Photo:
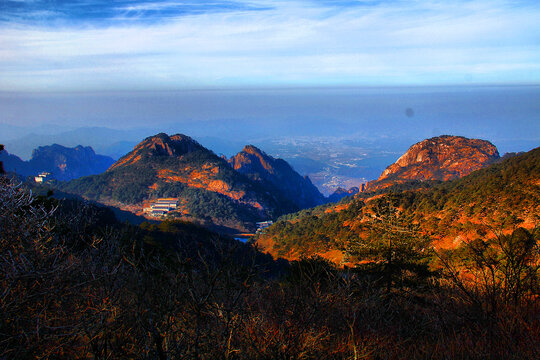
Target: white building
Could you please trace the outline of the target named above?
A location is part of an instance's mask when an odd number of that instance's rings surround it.
[[[259,233],[263,231],[265,229],[273,224],[273,221],[271,220],[266,220],[268,221],[258,222],[256,223],[257,229],[257,233]]]
[[[163,216],[173,210],[177,210],[179,198],[161,198],[154,201],[150,206],[143,209],[143,211],[151,216],[158,217]]]
[[[40,172],[39,175],[34,178],[36,183],[42,183],[46,182],[46,181],[51,179],[51,173],[47,172]]]

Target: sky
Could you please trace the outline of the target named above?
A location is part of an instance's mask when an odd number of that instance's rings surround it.
[[[540,1],[479,0],[475,1],[397,0],[382,1],[362,0],[351,1],[331,0],[221,0],[209,1],[187,0],[138,1],[114,0],[45,1],[37,0],[0,0],[0,92],[41,92],[165,90],[275,87],[352,86],[410,86],[468,84],[540,84]]]

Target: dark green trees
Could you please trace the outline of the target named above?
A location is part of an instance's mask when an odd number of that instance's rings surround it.
[[[372,212],[368,213],[362,223],[364,230],[368,234],[367,238],[350,243],[347,253],[361,263],[356,267],[361,273],[369,277],[385,289],[388,294],[394,289],[399,289],[417,287],[425,283],[433,274],[429,269],[428,264],[431,252],[430,239],[420,234],[417,228],[399,211],[390,204],[381,202],[372,208]]]

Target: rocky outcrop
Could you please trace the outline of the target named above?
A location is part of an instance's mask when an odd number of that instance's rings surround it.
[[[131,152],[121,158],[111,166],[109,170],[135,163],[142,159],[142,157],[149,158],[158,156],[175,157],[179,157],[185,154],[199,150],[208,150],[190,137],[182,134],[177,134],[170,136],[164,133],[160,133],[158,134],[147,138],[137,145],[135,147]]]
[[[260,183],[267,188],[272,190],[288,200],[295,204],[298,209],[308,208],[322,204],[325,200],[323,195],[319,191],[312,183],[308,177],[303,177],[299,174],[284,160],[274,158],[252,145],[246,145],[243,150],[229,160],[229,163],[233,169],[247,176],[251,179]]]
[[[13,172],[25,176],[33,176],[43,171],[51,173],[53,178],[60,180],[69,180],[81,177],[105,172],[114,161],[112,158],[105,156],[95,154],[94,150],[90,147],[78,146],[74,148],[65,147],[57,144],[39,147],[33,151],[32,158],[28,161],[24,161],[14,155],[3,152],[0,155],[1,160],[4,162],[6,171]]]
[[[496,147],[488,141],[477,139],[470,139],[458,136],[449,136],[445,135],[424,140],[415,144],[393,164],[388,167],[377,180],[369,183],[366,189],[375,190],[396,184],[414,180],[424,181],[429,180],[440,180],[444,181],[462,177],[493,163],[498,160],[500,156]]]
[[[420,234],[429,234],[435,247],[451,249],[479,238],[486,240],[498,235],[488,230],[494,223],[500,233],[511,233],[517,226],[534,231],[538,228],[538,214],[540,214],[540,147],[523,154],[509,157],[461,178],[439,183],[435,186],[411,191],[397,189],[391,194],[365,194],[350,201],[328,206],[321,212],[312,211],[288,216],[287,225],[270,227],[256,238],[258,248],[262,251],[291,260],[296,260],[304,256],[318,255],[329,259],[328,254],[368,240],[374,235],[372,226],[366,226],[373,218],[374,213],[384,204],[395,206],[399,203],[399,211],[405,222],[413,221]],[[312,224],[325,224],[317,227]],[[383,228],[377,227],[377,232]]]

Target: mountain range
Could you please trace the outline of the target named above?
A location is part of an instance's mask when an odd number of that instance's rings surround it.
[[[295,123],[294,129],[290,129],[290,121],[276,127],[274,121],[262,124],[251,121],[240,122],[221,120],[217,121],[197,121],[176,123],[167,125],[136,128],[127,128],[115,129],[103,127],[90,127],[72,128],[51,124],[36,126],[29,128],[14,128],[0,123],[0,143],[6,144],[7,151],[29,161],[33,150],[39,146],[46,146],[54,143],[69,147],[80,145],[92,147],[96,153],[110,156],[116,160],[132,150],[135,145],[145,138],[159,132],[174,133],[179,129],[219,155],[224,154],[228,157],[235,155],[245,144],[253,144],[271,155],[285,160],[302,175],[307,175],[323,194],[329,195],[338,187],[359,186],[366,181],[379,175],[389,163],[393,162],[407,147],[415,139],[383,138],[370,134],[351,133],[351,128],[340,126],[341,130],[338,134],[332,131],[338,126],[335,122],[325,125],[320,122],[306,121],[301,124]],[[315,129],[324,129],[320,135],[314,135],[309,131]]]
[[[4,162],[5,171],[16,173],[23,176],[34,176],[41,172],[51,172],[53,179],[65,181],[94,174],[98,174],[103,172],[115,162],[111,157],[96,154],[91,147],[77,146],[73,148],[66,147],[56,144],[48,146],[40,146],[32,152],[32,158],[28,161],[24,161],[14,155],[10,154],[6,151],[0,152],[0,161]]]
[[[190,220],[199,220],[243,231],[253,230],[253,222],[274,218],[282,214],[321,203],[324,198],[307,178],[300,177],[284,160],[274,159],[252,146],[247,147],[230,161],[218,156],[188,136],[179,134],[169,136],[163,132],[145,139],[130,152],[118,160],[103,174],[80,178],[61,185],[63,191],[77,194],[89,199],[123,208],[139,214],[148,201],[162,197],[176,197],[182,199],[177,215]],[[299,192],[289,192],[289,186]]]
[[[325,198],[309,179],[300,175],[284,160],[274,158],[253,145],[247,145],[238,153],[228,159],[224,154],[220,157],[190,137],[182,134],[170,135],[161,133],[149,137],[138,144],[128,153],[115,162],[110,158],[95,154],[92,148],[79,146],[72,148],[55,145],[40,147],[34,150],[31,160],[26,162],[5,152],[0,155],[6,169],[24,175],[35,175],[40,171],[49,171],[57,180],[72,180],[57,185],[60,190],[139,214],[154,199],[162,197],[177,197],[181,199],[180,209],[174,215],[191,221],[200,221],[204,224],[221,226],[242,231],[252,231],[254,222],[276,218],[281,215],[318,206],[328,202],[336,202],[347,196],[350,198],[361,191],[356,186],[348,190],[339,187],[329,198]],[[377,180],[368,183],[362,197],[383,192],[414,187],[430,187],[433,181],[446,181],[462,177],[500,160],[497,148],[487,141],[456,136],[440,136],[416,143],[393,164],[387,167]]]

